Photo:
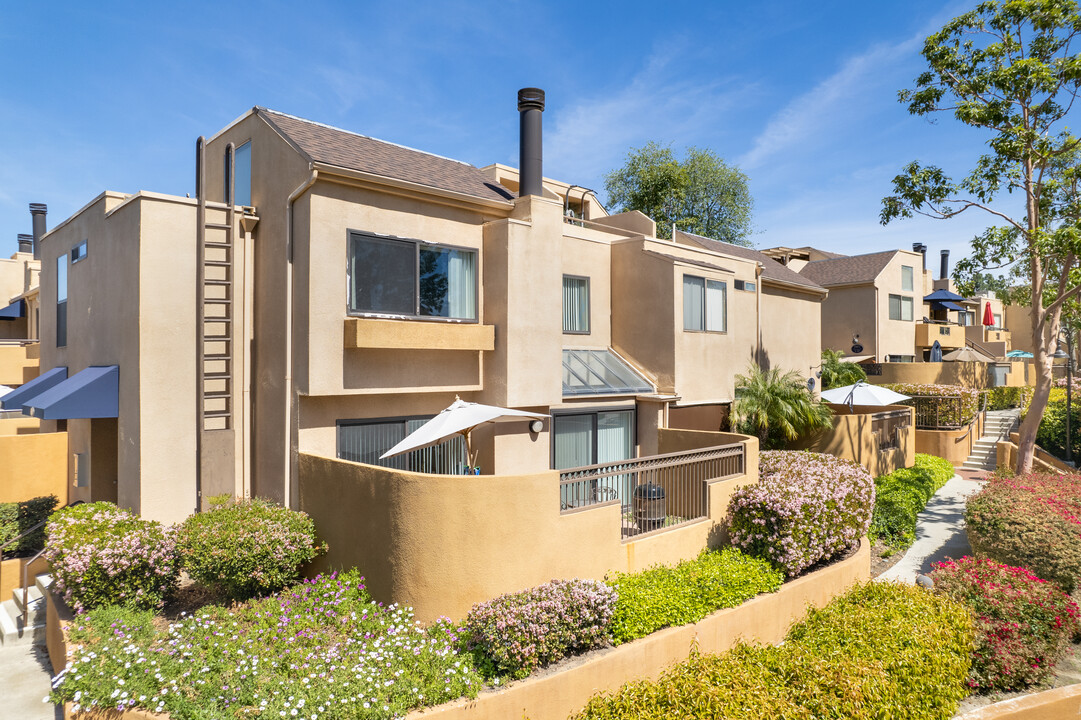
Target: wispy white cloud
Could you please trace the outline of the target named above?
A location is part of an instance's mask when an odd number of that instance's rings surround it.
[[[704,136],[716,137],[724,113],[733,112],[751,88],[731,80],[708,81],[682,79],[679,69],[683,54],[680,44],[669,42],[665,48],[650,55],[641,69],[622,88],[606,89],[602,94],[584,99],[558,112],[545,139],[545,170],[547,175],[589,184],[600,191],[604,173],[622,164],[625,155],[631,148],[641,146],[650,141],[673,145],[677,151],[700,140]],[[710,147],[724,156],[724,142],[711,141]]]

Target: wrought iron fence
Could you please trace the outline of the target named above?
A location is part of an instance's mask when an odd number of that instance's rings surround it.
[[[872,434],[874,436],[879,452],[901,447],[901,431],[910,427],[910,413],[905,410],[898,410],[872,414],[871,419]]]
[[[707,481],[745,473],[744,448],[742,443],[652,456],[563,470],[560,474],[560,506],[563,513],[601,504],[618,503],[621,509],[621,530],[624,537],[674,526],[706,516]]]
[[[865,363],[860,366],[865,370],[866,375],[871,376],[881,376],[882,372],[882,367],[881,363]]]

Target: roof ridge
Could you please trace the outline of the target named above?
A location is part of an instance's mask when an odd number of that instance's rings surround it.
[[[444,160],[462,165],[470,168],[478,169],[469,163],[435,153],[367,135],[328,124],[316,121],[261,106],[256,106],[256,110],[289,118],[301,122],[366,139]]]
[[[899,249],[892,249],[854,255],[841,255],[837,257],[825,258],[819,260],[809,261],[807,265],[818,263],[839,261],[849,259],[864,258],[876,255],[889,254],[900,252],[902,251]]]

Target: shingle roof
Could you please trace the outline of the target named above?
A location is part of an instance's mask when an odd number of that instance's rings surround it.
[[[706,249],[761,263],[763,267],[762,277],[765,281],[774,280],[788,284],[803,286],[815,290],[825,290],[812,279],[803,276],[757,250],[680,231],[681,235],[689,238]]]
[[[312,161],[400,180],[489,200],[508,201],[515,197],[510,191],[490,179],[477,168],[469,164],[314,122],[260,107],[255,110]]]
[[[881,252],[810,262],[799,273],[825,287],[849,284],[870,283],[877,277],[899,250],[890,250]]]

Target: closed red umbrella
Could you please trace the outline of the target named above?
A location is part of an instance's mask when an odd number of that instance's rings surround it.
[[[985,309],[982,324],[985,326],[994,326],[995,323],[993,314],[989,303],[985,303]]]

